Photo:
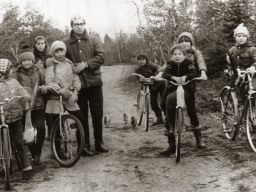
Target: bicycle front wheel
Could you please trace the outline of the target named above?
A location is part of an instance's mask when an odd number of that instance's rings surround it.
[[[11,162],[10,158],[10,154],[9,149],[10,151],[9,140],[9,136],[8,131],[6,127],[3,127],[2,131],[3,139],[3,156],[4,154],[3,166],[5,173],[5,178],[6,188],[8,191],[11,187],[10,180],[10,160]]]
[[[140,126],[142,122],[144,110],[143,96],[142,92],[139,92],[138,96],[137,97],[137,105],[138,117],[139,121],[138,122],[138,126]]]
[[[223,91],[221,95],[221,103],[222,125],[225,136],[230,140],[234,141],[237,135],[238,135],[239,129],[239,125],[237,124],[238,120],[238,109],[237,100],[234,95],[229,92],[231,91],[227,89]]]
[[[150,108],[149,110],[150,106],[150,95],[147,93],[145,97],[145,114],[146,112],[145,116],[146,114],[145,125],[145,131],[148,132],[149,126],[149,116]]]
[[[179,162],[180,161],[181,147],[181,138],[182,132],[184,128],[183,113],[182,108],[178,108],[176,112],[176,117],[175,130],[175,134],[176,150],[176,162]]]
[[[248,141],[251,148],[253,152],[256,152],[256,110],[256,106],[255,99],[250,99],[248,103],[247,104],[246,109],[245,124],[245,128]]]
[[[83,127],[79,119],[72,115],[68,114],[64,114],[61,118],[61,125],[62,127],[60,131],[60,122],[59,118],[55,121],[53,129],[52,138],[52,150],[55,157],[57,161],[61,166],[66,167],[70,167],[76,164],[79,160],[83,151],[84,146],[85,142],[85,139]]]

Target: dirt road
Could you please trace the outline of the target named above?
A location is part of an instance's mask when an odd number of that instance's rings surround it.
[[[181,163],[175,164],[175,156],[165,157],[160,156],[159,152],[167,146],[167,140],[164,134],[164,126],[151,126],[148,132],[144,132],[143,126],[134,128],[129,123],[125,125],[121,122],[113,122],[122,120],[118,116],[124,112],[128,113],[130,119],[132,114],[136,114],[133,106],[139,86],[134,77],[130,76],[134,69],[133,65],[121,66],[106,66],[102,67],[104,83],[104,105],[105,114],[111,113],[113,117],[108,128],[104,128],[104,140],[111,152],[103,154],[98,154],[92,157],[82,157],[78,163],[72,168],[61,168],[54,160],[50,158],[49,141],[45,142],[44,150],[42,159],[43,165],[34,167],[33,178],[27,182],[20,181],[21,173],[15,172],[12,176],[12,182],[16,191],[28,191],[39,192],[56,191],[79,192],[81,191],[92,192],[165,192],[169,191],[176,192],[215,192],[213,191],[225,192],[256,191],[256,186],[255,182],[256,170],[255,162],[256,156],[250,150],[246,141],[246,137],[242,136],[238,141],[232,142],[226,140],[221,131],[219,113],[213,113],[199,114],[200,121],[203,128],[204,138],[208,148],[202,151],[195,148],[195,139],[191,132],[185,132],[183,137]],[[211,83],[217,83],[210,81],[201,84],[208,88]],[[3,179],[1,178],[1,185],[0,190],[3,190]]]

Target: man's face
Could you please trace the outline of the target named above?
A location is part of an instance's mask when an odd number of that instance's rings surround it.
[[[85,23],[83,19],[77,19],[73,21],[73,25],[72,28],[75,34],[79,35],[83,34],[83,33],[85,29]]]

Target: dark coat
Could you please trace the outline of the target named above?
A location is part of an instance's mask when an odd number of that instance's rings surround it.
[[[102,47],[102,44],[99,39],[95,37],[88,34],[85,30],[81,39],[77,39],[75,36],[73,31],[71,31],[70,36],[64,39],[63,40],[67,47],[66,57],[71,60],[74,64],[82,62],[87,62],[89,68],[84,69],[83,71],[78,74],[81,82],[81,87],[84,88],[88,88],[96,86],[102,86],[103,83],[102,80],[100,68],[102,64],[103,65],[105,57],[105,53]]]
[[[29,72],[25,70],[20,66],[18,66],[16,73],[13,74],[13,77],[18,80],[18,81],[23,87],[27,87],[31,90],[27,92],[34,90],[37,82],[38,87],[42,85],[44,85],[44,77],[43,73],[37,66],[33,65],[31,68],[30,72]],[[45,101],[44,103],[45,98],[44,97],[39,90],[39,88],[36,89],[38,90],[35,97],[35,102],[34,107],[37,108],[43,108],[45,105]]]
[[[255,66],[256,68],[256,48],[249,42],[246,43],[242,45],[237,44],[231,48],[229,49],[228,54],[230,61],[231,67],[235,75],[237,74],[236,68],[237,69],[239,66],[241,69],[245,69],[251,66]]]
[[[198,75],[197,74],[195,67],[191,61],[187,59],[185,59],[182,63],[178,64],[173,61],[172,60],[167,62],[167,66],[163,72],[163,73],[162,77],[170,81],[173,79],[170,79],[174,76],[178,77],[187,76],[186,81],[194,78]],[[184,89],[190,92],[194,92],[195,90],[195,82],[192,82],[184,86]],[[169,92],[172,92],[176,90],[177,88],[177,86],[170,86],[169,88]]]

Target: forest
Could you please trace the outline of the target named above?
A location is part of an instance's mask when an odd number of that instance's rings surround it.
[[[256,2],[253,0],[182,0],[178,1],[172,0],[130,0],[137,10],[137,19],[140,21],[135,34],[127,34],[121,30],[115,32],[115,37],[110,37],[107,33],[102,39],[103,44],[106,54],[105,65],[126,64],[134,63],[137,54],[141,52],[147,53],[152,61],[161,65],[169,59],[169,52],[172,45],[176,43],[176,40],[179,34],[184,31],[191,32],[194,36],[197,48],[202,51],[207,64],[209,77],[216,77],[226,66],[226,61],[225,56],[228,49],[234,45],[233,31],[241,22],[247,27],[250,33],[250,41],[256,44]],[[0,57],[5,57],[16,63],[20,48],[25,44],[33,44],[34,38],[39,35],[45,36],[50,44],[55,40],[60,40],[69,34],[68,26],[64,29],[58,29],[50,19],[46,20],[43,14],[31,5],[27,5],[27,7],[22,15],[18,6],[9,3],[1,6],[0,9],[4,13],[0,25],[0,45],[1,43]],[[99,36],[95,31],[89,31],[89,33]],[[143,24],[142,20],[147,22]]]

